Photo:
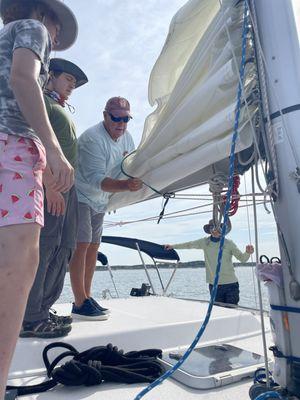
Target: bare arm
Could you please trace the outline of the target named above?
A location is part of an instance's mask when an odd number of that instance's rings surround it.
[[[117,192],[130,191],[137,191],[141,189],[143,184],[141,180],[137,178],[130,179],[124,180],[120,180],[114,179],[107,177],[101,182],[101,189],[104,191],[113,193]]]
[[[61,191],[67,191],[73,185],[74,177],[74,173],[73,169],[64,156],[61,150],[48,118],[43,98],[42,91],[38,83],[38,79],[41,66],[40,61],[35,53],[28,49],[23,48],[19,48],[14,51],[11,70],[10,81],[11,86],[21,111],[27,121],[40,138],[46,148],[47,162],[53,175],[53,181],[52,185],[54,189]]]
[[[43,183],[45,187],[45,194],[47,201],[47,212],[57,217],[64,214],[65,212],[65,201],[63,196],[59,191],[53,190],[52,185],[51,185],[53,181],[53,176],[49,167],[50,166],[46,166],[46,167],[43,174]]]

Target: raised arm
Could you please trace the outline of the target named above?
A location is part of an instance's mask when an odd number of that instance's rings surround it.
[[[246,246],[246,249],[244,253],[239,250],[235,243],[231,242],[232,249],[232,253],[235,258],[236,258],[241,262],[247,262],[250,257],[250,256],[254,251],[254,250],[253,246],[249,245]]]
[[[191,241],[177,244],[169,245],[170,244],[164,246],[166,247],[164,248],[169,249],[203,249],[205,245],[206,238],[202,238],[194,241]]]

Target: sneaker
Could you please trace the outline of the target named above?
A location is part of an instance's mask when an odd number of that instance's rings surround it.
[[[28,322],[24,322],[21,331],[19,335],[22,338],[33,338],[31,337],[40,338],[54,338],[63,337],[67,335],[71,331],[72,327],[69,325],[59,325],[55,323],[49,319],[44,320],[33,322],[34,323]]]
[[[55,310],[51,310],[50,312],[49,310],[49,319],[53,322],[59,325],[71,325],[73,320],[71,315],[67,316],[59,316]]]
[[[91,297],[89,298],[92,303],[93,303],[95,307],[101,311],[106,314],[110,314],[110,310],[101,306],[94,298]]]
[[[75,318],[85,320],[104,320],[108,319],[109,315],[98,309],[91,300],[90,298],[86,298],[82,305],[78,307],[73,303],[72,310],[72,316]]]

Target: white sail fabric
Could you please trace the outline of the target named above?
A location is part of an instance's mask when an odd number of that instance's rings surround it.
[[[239,6],[235,7],[236,0],[224,0],[221,7],[219,0],[191,0],[173,17],[164,47],[151,73],[149,84],[149,103],[157,106],[156,110],[147,117],[141,142],[136,152],[125,161],[124,168],[128,174],[142,179],[157,190],[164,192],[171,189],[175,191],[206,182],[212,172],[210,166],[229,157],[232,137],[239,75],[238,70],[241,56],[243,7]],[[241,113],[239,135],[236,150],[238,152],[251,146],[253,140],[249,121],[256,111],[256,106],[251,106],[248,110],[243,106]],[[109,206],[110,211],[154,196],[154,192],[145,185],[141,191],[132,193],[116,193],[111,196]],[[249,96],[256,83],[252,63],[247,63],[246,70],[245,97]]]

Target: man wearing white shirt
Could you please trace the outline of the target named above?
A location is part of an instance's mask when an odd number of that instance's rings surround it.
[[[120,97],[113,97],[107,101],[103,114],[104,120],[84,132],[78,139],[78,166],[75,183],[79,202],[79,230],[77,240],[77,247],[69,267],[72,287],[75,299],[72,310],[72,314],[74,318],[93,320],[104,320],[108,318],[109,311],[100,306],[91,296],[91,285],[97,258],[97,254],[101,240],[103,221],[109,199],[111,193],[127,191],[137,191],[141,189],[143,182],[139,179],[119,179],[121,171],[121,163],[125,155],[134,150],[134,144],[131,136],[127,129],[127,124],[131,118],[129,101],[124,98]]]

